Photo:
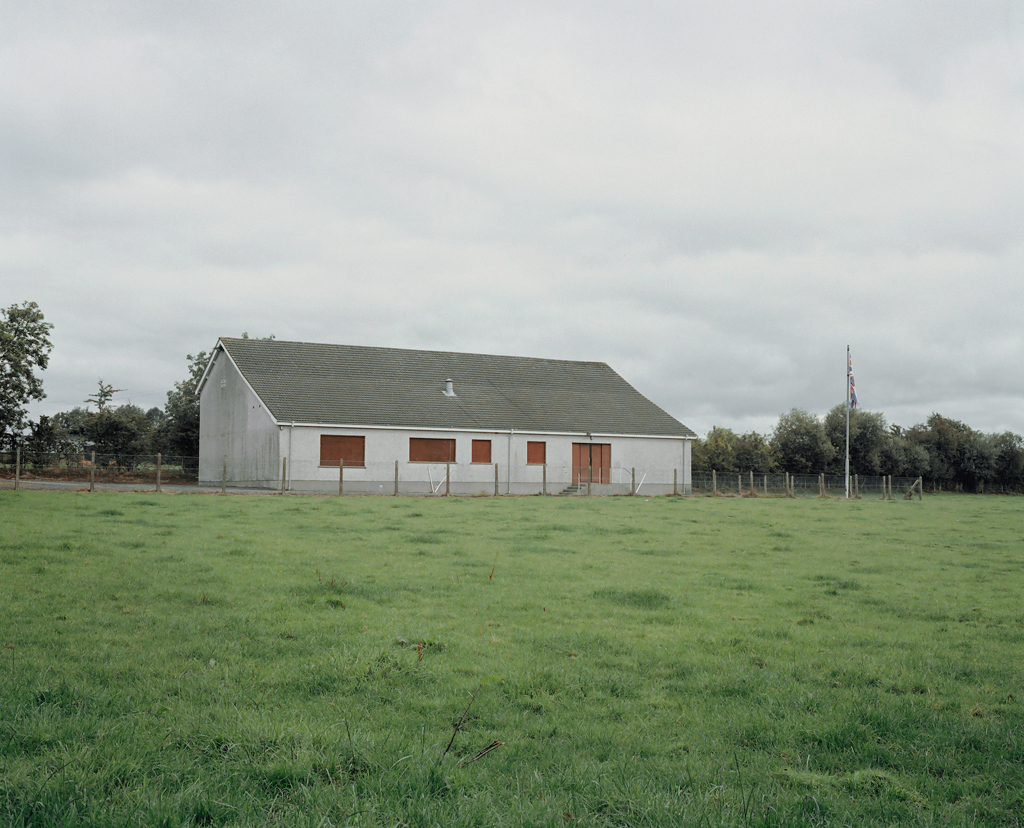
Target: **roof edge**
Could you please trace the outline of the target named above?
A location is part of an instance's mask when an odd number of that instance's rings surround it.
[[[311,423],[294,421],[279,421],[275,419],[274,422],[281,427],[308,428],[334,428],[356,430],[382,430],[416,432],[424,432],[527,435],[567,437],[636,438],[658,440],[695,440],[697,435],[669,435],[631,434],[610,432],[560,431],[545,431],[533,429],[442,428],[433,426],[377,425],[326,423]]]
[[[261,395],[255,390],[233,358],[228,350],[223,345],[220,337],[197,387],[197,393],[200,397],[212,367],[219,353],[223,353],[248,389],[261,404],[276,425],[287,425],[287,422],[281,423]]]
[[[209,375],[212,366],[218,353],[225,351],[220,338],[218,338],[216,343],[211,350],[211,355],[197,385],[196,393],[200,395]]]

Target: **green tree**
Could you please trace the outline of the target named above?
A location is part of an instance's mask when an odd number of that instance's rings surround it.
[[[87,430],[93,449],[99,454],[107,455],[123,469],[133,466],[137,455],[149,453],[150,422],[141,408],[130,403],[114,408],[107,407],[89,416]]]
[[[897,476],[928,477],[930,469],[930,459],[926,449],[899,426],[891,425],[884,437],[879,452],[879,465],[881,474],[891,474]]]
[[[79,406],[71,410],[55,414],[52,419],[57,437],[57,451],[70,455],[82,455],[86,449],[90,439],[89,434],[89,418],[92,414]]]
[[[882,451],[889,430],[884,415],[859,409],[849,410],[850,446],[850,474],[877,475],[882,474]],[[841,475],[845,473],[846,433],[847,405],[841,402],[826,414],[824,422],[825,433],[834,451],[833,458],[827,472]]]
[[[187,355],[189,376],[182,381],[175,383],[173,390],[168,392],[163,421],[160,426],[158,441],[162,451],[171,454],[192,457],[199,456],[199,436],[200,412],[198,386],[210,358],[210,354],[204,351],[194,355]]]
[[[98,382],[98,390],[91,397],[87,398],[86,403],[95,403],[100,411],[106,411],[114,394],[122,392],[125,389],[115,389],[111,385],[107,384],[100,378]]]
[[[930,476],[933,485],[945,488],[974,492],[982,490],[986,481],[995,478],[997,461],[993,444],[964,423],[933,413],[925,424],[920,424],[908,430],[908,435],[926,450],[929,456]]]
[[[717,426],[713,426],[702,442],[699,451],[693,455],[691,461],[694,467],[705,471],[731,472],[736,471],[735,442],[736,438],[735,433],[729,429]]]
[[[29,432],[24,441],[24,452],[23,459],[26,464],[40,466],[52,464],[52,455],[58,451],[59,441],[59,433],[56,424],[52,418],[42,414],[37,421],[30,424]]]
[[[1018,435],[1007,431],[1000,434],[995,434],[991,436],[993,460],[994,482],[1002,487],[1015,491],[1024,491],[1024,440]]]
[[[778,467],[774,449],[768,437],[755,431],[751,431],[736,438],[734,442],[736,467],[738,471],[751,471],[761,474],[767,474],[776,471]]]
[[[794,408],[789,412],[780,416],[771,440],[780,468],[793,473],[808,473],[824,471],[835,454],[835,450],[827,438],[823,424],[817,417],[804,410]]]
[[[97,391],[86,400],[87,408],[83,413],[80,408],[58,415],[58,422],[68,425],[75,430],[82,441],[82,450],[89,449],[101,455],[108,455],[107,462],[115,462],[120,468],[132,468],[138,455],[151,453],[152,421],[140,407],[130,403],[113,408],[111,404],[113,396],[120,391],[100,379]],[[96,403],[98,411],[94,412],[88,409],[89,403]]]
[[[25,302],[20,305],[14,304],[0,312],[0,445],[15,443],[26,426],[26,407],[28,403],[45,397],[37,371],[45,370],[52,347],[49,337],[52,324],[45,322],[43,314],[35,302]]]

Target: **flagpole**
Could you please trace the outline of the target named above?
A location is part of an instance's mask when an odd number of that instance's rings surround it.
[[[847,346],[846,377],[846,447],[845,470],[845,488],[846,498],[849,499],[850,495],[850,417],[851,392],[850,369],[851,364],[850,349],[849,345]]]

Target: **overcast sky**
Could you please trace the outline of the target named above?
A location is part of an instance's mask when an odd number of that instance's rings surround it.
[[[218,336],[275,336],[280,339],[604,361],[699,435],[715,425],[766,432],[794,406],[822,415],[844,399],[846,346],[851,346],[861,406],[907,427],[937,412],[985,432],[1024,429],[1024,0],[879,0],[783,2],[417,2],[318,0],[0,2],[0,306],[35,300],[54,327],[46,399],[32,414],[73,409],[104,381],[124,390],[114,402],[163,407],[172,384],[187,375],[186,355],[212,348]]]

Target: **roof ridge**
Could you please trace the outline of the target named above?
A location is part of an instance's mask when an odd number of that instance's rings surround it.
[[[219,337],[219,341],[253,344],[270,347],[284,345],[297,345],[314,347],[345,348],[372,351],[392,351],[406,353],[432,354],[441,356],[445,355],[453,357],[476,357],[488,359],[497,358],[519,360],[533,360],[545,362],[558,362],[602,366],[613,370],[607,362],[599,360],[578,360],[559,357],[545,357],[487,353],[471,351],[450,351],[433,349],[350,344],[342,343],[322,343],[300,340],[267,339],[243,337]]]

